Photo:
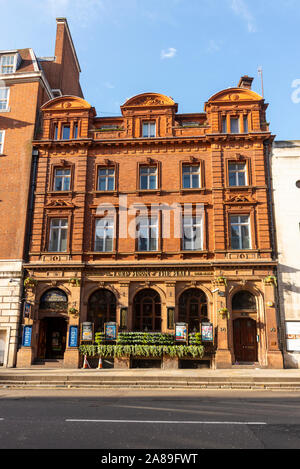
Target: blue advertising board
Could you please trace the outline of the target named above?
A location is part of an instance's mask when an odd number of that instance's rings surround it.
[[[22,345],[22,346],[26,347],[30,347],[31,346],[32,330],[32,326],[24,326],[23,332]]]
[[[77,347],[78,345],[78,326],[70,326],[69,333],[69,347]]]

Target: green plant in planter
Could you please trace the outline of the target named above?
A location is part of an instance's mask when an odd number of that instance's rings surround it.
[[[272,284],[272,283],[277,286],[277,280],[276,276],[272,275],[268,275],[268,276],[264,278],[264,283],[268,284]]]
[[[220,309],[219,308],[218,313],[219,315],[224,318],[227,317],[228,320],[230,318],[230,314],[228,309],[225,307]]]
[[[219,284],[224,284],[227,288],[227,278],[223,276],[220,276],[216,278],[216,282]]]
[[[27,288],[34,288],[36,285],[37,284],[37,280],[35,280],[35,279],[31,277],[27,277],[24,281],[24,287]]]
[[[73,315],[77,315],[78,314],[78,310],[74,307],[70,307],[72,308],[69,308],[69,313]]]
[[[73,286],[79,287],[80,285],[80,279],[76,278],[72,278],[69,280],[69,284]]]

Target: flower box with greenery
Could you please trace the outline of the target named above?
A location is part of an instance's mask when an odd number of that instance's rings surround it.
[[[126,357],[160,358],[165,355],[170,357],[177,358],[191,357],[196,358],[203,358],[205,350],[201,342],[201,333],[190,334],[190,345],[176,345],[174,336],[173,334],[134,332],[124,332],[119,334],[115,344],[105,344],[105,336],[103,332],[97,332],[95,335],[95,345],[80,345],[80,351],[83,355],[86,354],[90,356],[101,356],[102,358],[113,357],[119,358]]]
[[[69,309],[69,313],[72,315],[77,315],[78,313],[78,309],[74,308],[76,307],[72,307],[70,308]]]
[[[223,308],[222,308],[218,310],[218,314],[224,319],[225,318],[229,319],[230,318],[230,314],[228,309],[225,307]]]
[[[30,289],[34,288],[37,284],[37,280],[35,280],[35,279],[31,277],[27,277],[24,281],[24,286],[27,290],[27,288]]]
[[[227,288],[227,278],[223,276],[220,276],[216,278],[216,283],[220,285],[225,285]]]
[[[78,287],[80,286],[80,279],[78,278],[71,278],[69,281],[69,285],[75,286]]]
[[[268,276],[264,278],[264,283],[267,284],[273,284],[277,286],[277,280],[276,276],[272,275],[268,275]]]

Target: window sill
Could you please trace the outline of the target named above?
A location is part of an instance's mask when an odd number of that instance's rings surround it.
[[[11,108],[9,107],[6,109],[0,109],[0,113],[7,113],[11,112]]]
[[[73,195],[73,191],[71,190],[67,191],[48,191],[48,195],[62,195],[71,196]]]
[[[183,194],[198,192],[205,192],[206,190],[206,188],[204,187],[201,187],[197,188],[182,188],[180,189],[180,193]]]
[[[119,194],[117,190],[110,190],[104,191],[96,190],[92,192],[93,194],[97,196],[97,195],[101,196],[99,195],[107,195],[105,194],[109,195],[118,196]]]
[[[139,189],[136,191],[137,195],[152,194],[161,195],[162,192],[161,189]]]

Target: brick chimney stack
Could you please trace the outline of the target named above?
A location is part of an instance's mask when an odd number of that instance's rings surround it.
[[[243,88],[251,90],[253,80],[255,79],[251,77],[250,77],[246,75],[241,77],[239,82],[238,85],[239,88]]]

